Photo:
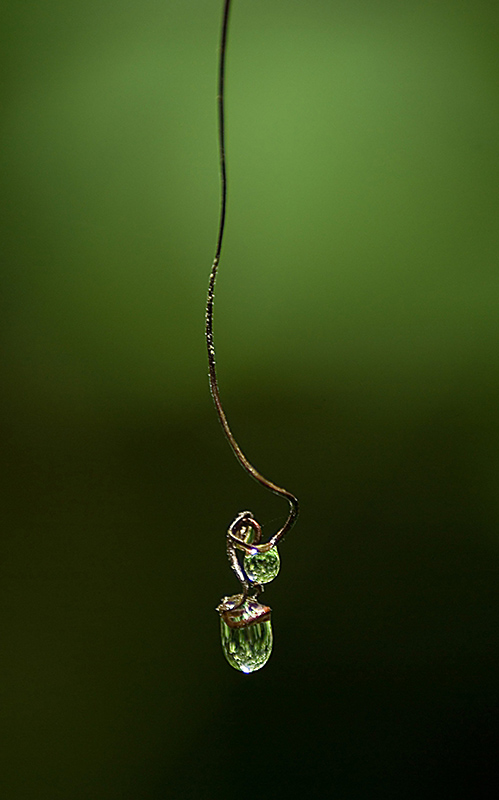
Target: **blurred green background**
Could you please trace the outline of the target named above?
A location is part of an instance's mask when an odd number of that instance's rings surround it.
[[[271,536],[287,508],[252,482],[237,465],[222,435],[209,397],[203,335],[204,302],[217,227],[216,70],[221,3],[217,0],[2,2],[0,11],[3,98],[1,127],[2,519],[0,542],[0,796],[6,800],[106,800],[302,798],[478,798],[494,796],[499,750],[499,157],[499,7],[495,1],[234,0],[228,59],[227,113],[230,192],[227,235],[218,285],[215,321],[221,391],[232,426],[246,453],[263,473],[300,496],[303,510],[298,524],[281,549],[282,574],[264,595],[274,610],[275,653],[265,670],[248,677],[231,670],[221,655],[215,604],[238,588],[225,557],[224,529],[237,511],[250,507]]]

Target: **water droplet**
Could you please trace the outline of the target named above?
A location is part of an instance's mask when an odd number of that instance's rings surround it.
[[[280,558],[277,548],[275,547],[265,553],[258,553],[246,554],[244,558],[244,570],[247,576],[252,583],[261,584],[265,584],[273,580],[278,574],[280,567]]]
[[[224,655],[231,666],[245,673],[250,673],[262,668],[267,662],[271,655],[273,639],[271,621],[271,608],[260,605],[254,598],[248,598],[241,607],[221,613],[221,638]]]

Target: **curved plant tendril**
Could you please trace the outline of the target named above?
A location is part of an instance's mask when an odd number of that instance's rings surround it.
[[[206,325],[205,332],[208,355],[210,387],[218,417],[228,441],[238,461],[249,475],[271,492],[286,499],[289,505],[289,514],[283,526],[265,543],[261,543],[261,528],[250,512],[242,512],[235,517],[227,532],[227,550],[230,563],[244,589],[243,598],[247,596],[249,585],[247,578],[237,559],[236,549],[249,553],[266,553],[276,545],[292,527],[298,515],[299,505],[297,498],[290,492],[264,477],[249,461],[238,444],[232,432],[223,408],[217,379],[213,327],[214,290],[221,253],[226,219],[227,197],[227,172],[225,152],[225,82],[227,38],[231,0],[224,0],[219,54],[218,91],[217,100],[218,114],[219,159],[221,190],[219,223],[216,250],[210,276],[206,309]],[[250,529],[254,533],[250,543],[247,535]],[[253,586],[257,591],[261,587]]]

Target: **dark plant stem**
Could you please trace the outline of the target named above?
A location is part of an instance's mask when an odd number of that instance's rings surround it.
[[[213,314],[215,285],[222,247],[225,226],[227,202],[227,174],[225,150],[225,82],[227,39],[231,0],[224,0],[219,54],[218,93],[217,99],[218,110],[219,160],[220,168],[221,196],[219,224],[216,251],[210,276],[206,309],[206,340],[208,355],[210,387],[218,417],[223,428],[226,437],[237,459],[246,472],[267,489],[287,500],[290,508],[287,519],[281,529],[265,544],[252,544],[252,549],[264,552],[270,549],[291,529],[298,515],[299,505],[297,498],[293,494],[264,477],[248,460],[239,446],[229,426],[221,401],[217,378],[213,328]],[[239,538],[231,533],[231,537],[239,546],[244,545]],[[250,549],[243,546],[242,549]]]

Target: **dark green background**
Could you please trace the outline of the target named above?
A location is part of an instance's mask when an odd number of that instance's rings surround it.
[[[228,63],[229,218],[215,311],[221,391],[234,432],[259,470],[301,497],[302,518],[281,549],[282,573],[264,596],[274,609],[275,651],[266,669],[250,677],[232,671],[221,655],[215,604],[238,587],[225,559],[224,530],[235,512],[250,507],[271,536],[287,509],[243,474],[223,438],[208,393],[203,335],[204,300],[217,227],[216,54],[221,7],[219,0],[48,0],[36,3],[3,0],[0,12],[3,93],[1,150],[2,522],[0,545],[0,796],[6,800],[185,800],[436,798],[474,800],[494,795],[499,751],[499,50],[498,4],[480,1],[234,0]]]

